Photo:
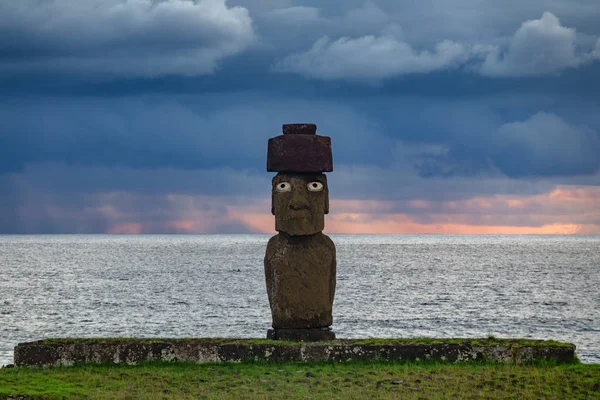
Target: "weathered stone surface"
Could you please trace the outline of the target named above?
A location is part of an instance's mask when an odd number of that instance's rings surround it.
[[[282,130],[283,134],[302,134],[315,135],[317,127],[316,124],[306,123],[296,123],[294,124],[282,124]]]
[[[267,339],[278,340],[284,340],[302,342],[307,342],[335,340],[335,333],[329,329],[269,329],[267,332]]]
[[[79,343],[63,343],[59,344],[31,343],[20,344],[15,347],[15,364],[19,366],[28,365],[47,366],[70,365],[81,363],[113,363],[136,364],[145,361],[161,360],[168,359],[168,355],[171,351],[171,345],[165,342],[123,341],[94,343],[83,341]]]
[[[272,315],[272,326],[276,329],[300,329],[329,327],[332,323],[332,308],[335,291],[336,279],[336,261],[335,246],[329,237],[321,233],[305,236],[292,236],[282,233],[271,238],[268,244],[264,263],[268,297]]]
[[[312,134],[285,134],[269,139],[268,143],[267,162],[267,171],[272,172],[329,172],[333,170],[333,162],[331,146],[331,138]]]
[[[272,212],[275,217],[276,231],[284,232],[292,236],[305,235],[310,235],[320,232],[324,229],[324,217],[329,211],[328,187],[326,175],[319,173],[308,173],[304,174],[294,173],[279,173],[272,179]],[[319,190],[315,190],[314,186],[323,187]]]
[[[264,261],[267,290],[272,314],[272,325],[275,331],[270,331],[269,337],[276,339],[314,340],[318,337],[330,340],[334,335],[320,332],[310,333],[307,329],[330,327],[332,323],[332,307],[335,290],[336,260],[335,247],[330,239],[321,233],[324,228],[324,215],[329,212],[328,188],[326,177],[320,172],[331,171],[333,167],[330,138],[316,135],[316,124],[287,124],[282,126],[284,135],[269,139],[267,163],[267,170],[279,172],[272,181],[272,212],[275,216],[277,235],[269,240]],[[278,331],[282,329],[305,329],[299,332]]]
[[[575,362],[575,346],[571,344],[528,340],[529,344],[523,345],[520,340],[501,339],[488,342],[484,339],[466,340],[461,343],[411,343],[411,339],[401,340],[390,339],[387,343],[380,338],[381,344],[373,344],[372,340],[355,340],[349,339],[310,343],[279,341],[275,342],[253,339],[229,339],[205,338],[201,339],[134,339],[128,340],[76,339],[66,339],[52,342],[42,341],[18,344],[14,349],[15,366],[67,366],[82,363],[136,364],[149,361],[177,361],[201,363],[216,362],[265,361],[269,362],[356,361],[444,361],[448,362],[471,361],[514,363],[538,362],[543,360],[566,363]]]

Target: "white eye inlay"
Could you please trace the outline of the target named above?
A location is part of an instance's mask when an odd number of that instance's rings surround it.
[[[307,186],[308,190],[314,192],[320,191],[322,190],[324,186],[323,183],[317,181],[313,181],[307,184]]]
[[[276,191],[281,192],[287,192],[291,191],[292,185],[291,187],[291,183],[287,182],[281,182],[276,185]]]

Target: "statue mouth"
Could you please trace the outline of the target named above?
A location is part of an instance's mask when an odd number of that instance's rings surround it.
[[[304,219],[308,218],[311,216],[311,212],[308,210],[296,210],[292,211],[290,210],[286,212],[286,214],[281,219],[285,220]]]

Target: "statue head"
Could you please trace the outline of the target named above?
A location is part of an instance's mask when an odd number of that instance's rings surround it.
[[[321,232],[324,227],[324,217],[329,211],[328,189],[326,176],[321,172],[329,172],[333,170],[333,163],[330,137],[316,135],[316,124],[299,123],[282,125],[283,135],[269,139],[267,153],[267,171],[278,172],[272,182],[272,212],[276,218],[276,230],[292,236],[311,235]]]
[[[329,205],[327,179],[323,173],[298,173],[280,172],[272,179],[272,212],[275,216],[277,231],[286,233],[292,236],[309,235],[321,232],[324,228],[324,215],[329,213]]]

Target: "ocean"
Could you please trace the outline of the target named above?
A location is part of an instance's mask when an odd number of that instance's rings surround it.
[[[600,363],[600,236],[520,235],[331,235],[337,247],[337,282],[333,328],[338,338],[391,337],[485,337],[553,339],[576,344],[578,357],[585,363]],[[17,343],[55,337],[264,337],[270,325],[270,313],[264,281],[263,260],[268,235],[0,235],[0,365],[13,363],[13,348]]]

